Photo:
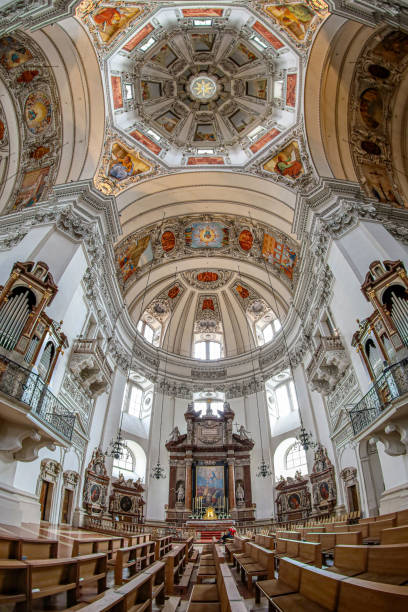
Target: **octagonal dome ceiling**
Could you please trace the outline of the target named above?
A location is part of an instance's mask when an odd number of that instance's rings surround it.
[[[111,53],[108,63],[110,79],[113,124],[122,134],[130,145],[134,143],[168,167],[216,165],[245,167],[265,150],[266,145],[282,138],[286,140],[298,117],[298,100],[297,91],[301,78],[298,52],[281,30],[269,23],[267,28],[249,9],[242,7],[231,7],[226,10],[195,9],[191,11],[165,7],[158,10],[150,21],[140,23],[140,27],[123,43]]]

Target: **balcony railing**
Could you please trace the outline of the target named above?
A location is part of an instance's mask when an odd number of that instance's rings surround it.
[[[352,424],[354,435],[358,435],[362,431],[370,425],[381,415],[391,402],[408,392],[408,357],[401,361],[388,367],[374,383],[372,387],[366,394],[349,412]]]
[[[15,399],[25,404],[30,407],[31,411],[36,417],[53,430],[60,436],[69,441],[71,440],[76,418],[74,414],[70,412],[48,388],[44,381],[37,374],[0,354],[0,391],[6,395]]]

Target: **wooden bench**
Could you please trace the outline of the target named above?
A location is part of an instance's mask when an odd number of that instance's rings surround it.
[[[96,582],[97,584],[97,590],[98,594],[103,593],[106,589],[107,565],[107,556],[103,552],[90,555],[85,555],[75,559],[77,568],[77,576],[76,578],[78,591],[77,592],[77,599],[78,597],[80,588]]]
[[[28,608],[29,580],[27,564],[21,561],[13,559],[0,559],[0,610],[3,609],[3,605],[9,604],[10,606],[15,605],[18,612],[25,612]]]
[[[171,596],[165,602],[165,604],[163,608],[162,607],[162,612],[175,612],[177,608],[180,605],[181,597]]]
[[[260,603],[261,596],[265,596],[269,602],[269,610],[273,609],[271,598],[297,592],[299,591],[300,581],[300,575],[303,564],[283,557],[280,561],[279,574],[278,579],[274,579],[263,581],[258,581],[256,584],[255,597],[255,603]]]
[[[276,533],[276,538],[280,538],[297,540],[301,539],[301,533],[298,531],[291,531],[277,530]]]
[[[274,559],[275,555],[274,551],[263,548],[252,542],[247,542],[245,545],[246,551],[249,551],[249,556],[236,556],[236,560],[240,570],[242,582],[245,582],[245,578],[246,576],[247,586],[250,594],[252,597],[253,587],[253,577],[263,577],[267,579],[270,579],[274,577]]]
[[[194,563],[198,560],[199,552],[197,549],[193,549],[190,559],[190,561]]]
[[[408,525],[408,509],[400,511],[399,511],[395,514],[397,514],[396,521],[396,526],[399,526]]]
[[[58,539],[52,540],[34,538],[27,539],[25,538],[20,541],[20,559],[24,561],[27,560],[48,559],[57,558],[58,554]]]
[[[358,575],[358,579],[362,579],[396,585],[402,585],[408,582],[408,544],[396,544],[394,545],[389,545],[367,546],[367,567],[366,571]]]
[[[151,538],[150,534],[139,534],[131,536],[130,536],[124,539],[127,540],[126,546],[132,546],[145,543],[151,540]]]
[[[235,535],[233,542],[227,542],[225,545],[226,557],[228,562],[233,562],[233,553],[238,553],[242,552],[244,543],[250,539],[243,536]]]
[[[152,606],[152,576],[146,573],[142,573],[133,578],[126,584],[119,587],[116,592],[123,596],[122,600],[123,612],[142,612],[146,610],[151,610]]]
[[[125,581],[154,562],[155,556],[155,542],[149,540],[148,542],[124,548],[119,548],[116,552],[116,556],[114,572],[115,585],[121,585]],[[128,570],[126,578],[123,576],[124,570]]]
[[[190,581],[194,568],[194,564],[191,562],[186,564],[186,566],[182,575],[178,583],[174,585],[174,589],[177,592],[186,593],[188,589]]]
[[[292,557],[298,561],[308,565],[313,565],[320,568],[322,565],[322,548],[320,542],[316,542],[298,541],[298,552],[297,556]],[[287,556],[290,557],[291,556],[288,552]]]
[[[380,538],[381,544],[387,545],[396,544],[408,544],[408,525],[403,526],[388,528],[382,530]]]
[[[276,596],[271,598],[273,604],[276,609],[282,612],[306,611],[321,612],[335,612],[341,581],[345,578],[314,567],[307,566],[300,567],[300,585],[297,593]]]
[[[324,569],[334,573],[345,576],[352,577],[365,572],[367,568],[368,552],[368,546],[337,545],[335,548],[333,566]]]
[[[75,612],[78,610],[82,610],[85,612],[123,612],[124,609],[123,604],[123,595],[110,588],[97,598],[91,603],[82,602],[74,606],[69,608],[69,612]]]
[[[152,593],[151,597],[152,601],[156,600],[157,605],[163,605],[165,601],[165,563],[162,561],[157,561],[145,569],[143,573],[152,577]]]
[[[183,572],[185,564],[185,545],[181,544],[173,544],[173,548],[161,559],[166,563],[165,574],[166,595],[174,595],[174,585],[178,583],[179,579]]]
[[[17,538],[11,537],[5,537],[1,536],[0,539],[0,559],[4,560],[9,559],[21,559],[20,547],[21,545],[21,539],[16,537]]]
[[[71,606],[76,604],[77,579],[77,566],[76,559],[70,558],[60,558],[56,559],[45,559],[25,561],[29,570],[29,597],[30,605],[33,600],[40,599],[54,595],[63,593],[67,593],[67,605]]]
[[[363,535],[363,543],[368,543],[370,542],[375,543],[379,543],[381,538],[381,531],[385,529],[390,528],[395,526],[395,519],[387,519],[389,520],[377,521],[368,524],[368,534],[365,538]]]
[[[172,546],[172,540],[171,536],[167,536],[161,538],[155,539],[155,560],[159,560],[163,557],[171,550]]]
[[[116,536],[112,537],[106,538],[82,538],[73,540],[72,547],[72,557],[74,557],[98,553],[106,553],[108,557],[108,561],[114,561],[118,549],[124,547],[124,538]]]
[[[255,535],[255,543],[262,547],[267,549],[274,550],[275,546],[275,539],[273,536],[263,535],[259,534]]]
[[[337,612],[360,612],[362,606],[371,612],[384,612],[388,611],[397,612],[405,612],[408,608],[408,587],[394,586],[381,583],[364,581],[358,578],[348,578],[341,582],[337,610]]]

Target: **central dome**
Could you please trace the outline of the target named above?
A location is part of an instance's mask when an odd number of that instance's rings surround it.
[[[215,98],[217,95],[217,84],[214,77],[211,77],[205,74],[203,74],[196,77],[193,77],[190,82],[189,87],[190,92],[193,98],[203,101],[208,101]]]

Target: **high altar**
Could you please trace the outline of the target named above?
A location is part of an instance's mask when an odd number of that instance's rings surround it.
[[[248,436],[243,426],[239,428],[238,433],[233,433],[233,425],[234,413],[226,401],[223,411],[215,415],[209,410],[204,414],[194,411],[193,404],[189,404],[185,417],[187,425],[187,434],[181,434],[176,426],[165,446],[170,454],[169,498],[166,514],[167,521],[182,524],[193,517],[197,519],[203,518],[207,508],[214,508],[217,518],[223,517],[238,521],[254,521],[254,505],[252,501],[250,463],[250,452],[255,444]]]

